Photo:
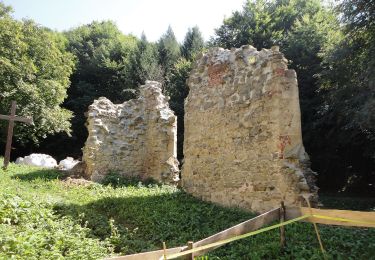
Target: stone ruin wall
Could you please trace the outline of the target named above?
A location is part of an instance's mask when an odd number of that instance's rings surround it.
[[[185,122],[184,161],[182,173],[182,185],[186,191],[200,198],[226,206],[239,207],[260,212],[279,206],[281,199],[288,205],[299,205],[302,194],[317,200],[317,189],[314,183],[313,173],[308,167],[308,157],[304,149],[302,141],[298,89],[295,71],[287,69],[287,61],[277,48],[257,50],[251,46],[244,46],[238,49],[226,50],[219,48],[211,49],[196,61],[188,81],[190,91],[185,104]]]
[[[177,121],[173,111],[169,109],[168,100],[162,93],[161,88],[161,84],[157,82],[147,81],[145,85],[140,87],[140,97],[120,104],[116,105],[104,97],[95,100],[93,104],[89,106],[87,124],[89,135],[83,150],[83,160],[85,164],[85,175],[95,181],[99,181],[111,171],[119,173],[126,176],[137,176],[144,179],[148,178],[152,178],[159,181],[171,183],[178,181],[178,162],[176,158],[176,145]]]

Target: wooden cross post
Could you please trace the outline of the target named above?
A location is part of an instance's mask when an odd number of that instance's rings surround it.
[[[7,167],[10,161],[10,157],[12,140],[14,124],[15,121],[23,122],[25,123],[32,124],[34,119],[30,118],[16,116],[16,101],[12,101],[11,103],[11,107],[10,116],[8,115],[0,115],[0,119],[9,121],[8,128],[6,145],[5,150],[4,162],[3,169],[7,169]]]

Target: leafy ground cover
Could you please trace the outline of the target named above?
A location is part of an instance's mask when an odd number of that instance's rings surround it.
[[[195,241],[250,218],[255,215],[236,209],[230,209],[200,201],[174,187],[152,183],[141,183],[136,180],[125,180],[113,174],[101,184],[66,179],[62,173],[56,171],[11,164],[7,171],[0,171],[0,259],[97,259],[118,254],[127,254],[161,248],[162,241],[166,241],[168,247],[186,244],[190,240]],[[233,243],[211,252],[203,259],[318,259],[322,258],[312,225],[304,223],[298,223],[287,226],[287,247],[285,251],[280,251],[278,229]],[[375,229],[333,227],[329,226],[320,226],[321,235],[329,259],[372,259],[375,255]],[[341,199],[332,195],[322,196],[323,202],[330,207],[354,209],[375,210],[375,199],[362,199],[359,204],[352,198]]]

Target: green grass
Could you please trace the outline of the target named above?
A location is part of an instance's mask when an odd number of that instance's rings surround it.
[[[125,180],[113,175],[108,178],[105,184],[76,185],[62,180],[64,176],[56,171],[15,165],[11,164],[7,172],[0,170],[0,259],[96,259],[118,254],[128,254],[152,250],[161,248],[162,242],[166,241],[168,247],[183,245],[191,240],[196,241],[250,218],[255,215],[236,209],[230,209],[200,201],[174,187],[152,183],[141,184],[136,180]],[[278,230],[271,231],[227,245],[211,252],[203,259],[322,259],[312,225],[304,223],[298,223],[287,226],[287,247],[285,251],[280,251]],[[375,259],[375,229],[350,228],[319,226],[324,244],[329,259]],[[362,200],[361,210],[374,210],[375,200]],[[325,204],[338,205],[339,198],[326,196],[323,200]],[[341,207],[357,205],[353,200],[348,199]]]

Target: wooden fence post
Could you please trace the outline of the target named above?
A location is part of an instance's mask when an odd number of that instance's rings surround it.
[[[188,246],[187,250],[193,249],[194,245],[193,241],[189,241],[187,244],[187,248]],[[186,260],[194,260],[194,253],[192,253],[186,256]]]
[[[282,250],[284,250],[286,246],[285,226],[281,226],[280,229],[280,246]],[[286,211],[285,210],[285,206],[283,201],[281,201],[280,206],[280,216],[279,214],[280,223],[283,223],[285,220]]]
[[[163,242],[163,259],[166,260],[167,258],[166,251],[167,247],[166,249],[166,244],[167,243]]]

